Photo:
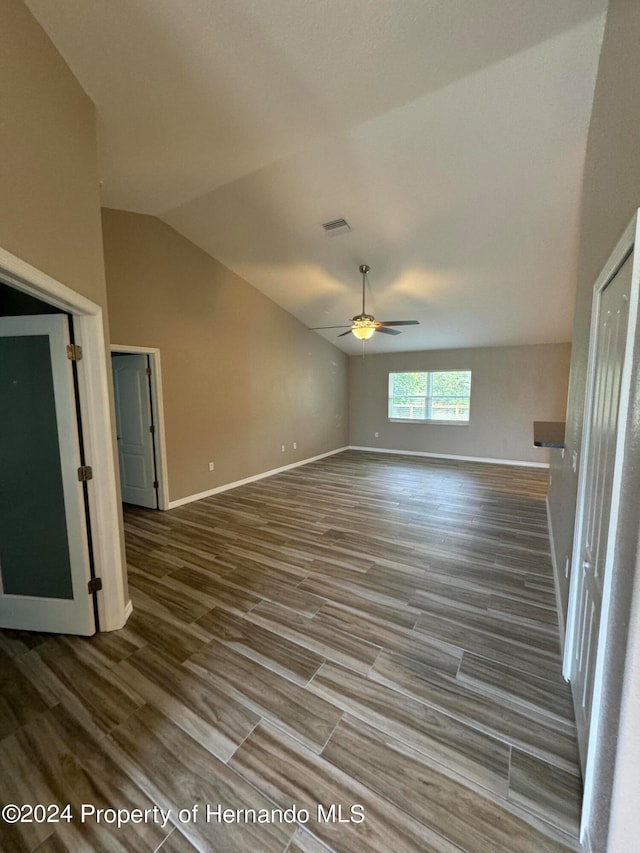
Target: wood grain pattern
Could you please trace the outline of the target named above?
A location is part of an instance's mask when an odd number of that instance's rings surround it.
[[[197,853],[199,848],[195,846],[182,834],[178,828],[175,828],[161,845],[155,853],[180,853]]]
[[[490,697],[467,686],[464,682],[423,666],[412,659],[382,651],[370,675],[374,679],[453,716],[471,726],[492,736],[506,741],[559,766],[571,769],[576,766],[577,757],[574,728],[568,724],[563,725],[541,714],[514,707],[496,697]]]
[[[272,808],[274,804],[224,763],[220,761],[165,717],[147,705],[112,733],[113,743],[104,746],[143,792],[159,805],[177,815],[180,809],[195,803],[247,808]],[[282,851],[293,832],[294,827],[278,824],[234,823],[208,822],[201,820],[181,825],[181,831],[197,849],[240,851],[244,853]]]
[[[127,507],[125,517],[133,614],[123,630],[86,639],[0,630],[0,798],[4,802],[95,802],[103,806],[180,808],[209,802],[235,808],[309,807],[309,823],[181,824],[175,816],[163,830],[153,824],[126,828],[0,823],[0,850],[9,852],[218,851],[437,853],[555,853],[576,850],[581,787],[569,690],[562,679],[545,509],[546,473],[536,470],[349,451],[165,513]],[[317,804],[365,805],[364,824],[318,821]]]
[[[320,621],[308,618],[292,611],[285,607],[280,607],[269,602],[262,602],[246,614],[246,619],[271,630],[308,649],[319,655],[360,672],[368,672],[380,652],[380,647],[364,641],[344,631],[324,624]]]
[[[118,678],[124,683],[135,689],[150,705],[162,713],[218,758],[226,761],[259,721],[260,717],[238,702],[216,689],[205,680],[184,667],[179,667],[150,647],[146,647],[118,665],[115,671]]]
[[[428,825],[415,820],[408,814],[363,785],[354,777],[344,773],[331,762],[301,747],[277,729],[261,723],[249,739],[236,753],[229,764],[253,784],[259,784],[282,809],[294,803],[310,812],[310,819],[307,825],[311,832],[331,847],[347,853],[360,853],[365,850],[375,853],[387,853],[391,850],[419,850],[425,853],[459,853],[459,848],[448,842]],[[353,805],[364,805],[365,821],[357,823],[340,823],[318,820],[318,803],[327,809],[333,804],[342,806],[345,821]]]
[[[248,624],[246,620],[239,619],[218,609],[213,609],[199,620],[199,624],[221,643],[248,657],[271,670],[303,686],[307,684],[323,663],[324,658],[280,636],[276,633],[264,629],[255,624]]]
[[[341,713],[327,702],[250,659],[219,643],[213,642],[188,660],[186,667],[218,690],[239,701],[256,714],[270,720],[313,749],[321,750],[338,722]]]
[[[510,778],[509,799],[515,803],[519,803],[533,812],[541,816],[552,814],[556,823],[571,834],[578,834],[582,793],[582,785],[580,775],[575,772],[567,772],[525,753],[517,749],[513,750]]]
[[[387,743],[377,730],[346,718],[341,721],[323,755],[344,771],[398,806],[406,810],[422,823],[432,827],[444,838],[464,848],[470,838],[474,837],[474,850],[478,853],[492,853],[496,850],[507,849],[512,853],[556,853],[564,848],[553,840],[542,839],[520,819],[504,813],[500,808],[463,785],[436,771],[414,753],[409,754],[395,743]]]
[[[132,801],[140,808],[151,808],[153,804],[123,770],[119,762],[113,760],[101,750],[100,741],[77,723],[62,706],[56,706],[50,712],[25,726],[17,734],[0,742],[0,759],[3,769],[0,779],[0,798],[1,802],[70,804],[77,815],[82,803],[92,803],[98,808],[127,808]],[[168,831],[152,824],[137,824],[130,827],[125,839],[123,833],[112,826],[90,822],[82,825],[75,821],[71,823],[44,824],[26,823],[9,828],[14,832],[22,830],[22,838],[14,838],[15,849],[34,849],[33,841],[44,841],[44,835],[49,839],[42,849],[55,850],[147,851],[160,844]],[[13,849],[0,834],[0,842],[2,851]],[[6,825],[0,823],[0,833]]]
[[[553,716],[562,723],[568,723],[573,727],[573,709],[569,686],[563,689],[552,679],[536,675],[477,656],[465,651],[458,672],[458,680],[465,682],[486,695],[500,698],[510,704]]]
[[[508,787],[509,761],[509,748],[507,744],[405,695],[333,664],[326,663],[314,678],[309,688],[351,715],[425,754],[430,759],[505,797]]]

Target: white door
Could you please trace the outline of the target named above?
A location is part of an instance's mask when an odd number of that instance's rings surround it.
[[[83,487],[78,474],[81,463],[72,365],[67,356],[69,337],[67,316],[62,315],[0,317],[0,627],[39,631],[89,635],[95,632],[93,597],[89,591],[90,569]]]
[[[594,350],[590,409],[585,428],[583,464],[584,474],[583,500],[576,554],[577,575],[574,595],[573,636],[569,677],[571,681],[581,759],[585,767],[594,691],[594,680],[602,604],[604,573],[609,535],[621,383],[627,337],[632,266],[632,255],[626,261],[600,294],[595,338],[591,345]]]
[[[112,359],[118,451],[120,469],[122,498],[125,502],[150,508],[157,508],[157,483],[155,469],[154,433],[148,369],[148,357],[143,354],[112,354]]]

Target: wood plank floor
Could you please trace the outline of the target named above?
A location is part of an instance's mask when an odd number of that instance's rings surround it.
[[[570,696],[562,678],[544,499],[548,479],[545,471],[349,451],[166,513],[128,508],[125,514],[130,587],[135,610],[124,630],[87,639],[0,631],[0,802],[71,804],[77,817],[70,824],[0,824],[0,850],[5,851],[308,851],[475,853],[558,853],[576,849],[581,790]],[[165,827],[149,821],[118,827],[77,818],[82,802],[103,808],[172,810]],[[298,809],[298,823],[276,819],[269,822],[204,820],[205,804],[239,810]],[[200,804],[196,820],[179,820],[178,810]],[[318,820],[318,803],[333,820]]]

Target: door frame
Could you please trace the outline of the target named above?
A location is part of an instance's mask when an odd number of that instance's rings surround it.
[[[583,461],[588,457],[596,365],[596,341],[600,320],[601,294],[633,252],[629,313],[621,379],[611,506],[608,522],[609,535],[605,558],[600,628],[598,633],[592,705],[584,779],[583,806],[580,837],[587,851],[591,849],[590,832],[599,801],[611,801],[614,779],[617,790],[624,800],[629,796],[636,797],[640,778],[640,767],[631,770],[636,779],[625,779],[622,788],[618,776],[616,748],[630,734],[625,725],[638,732],[633,723],[638,708],[629,719],[630,700],[637,702],[640,695],[640,685],[632,683],[624,665],[626,654],[634,654],[632,641],[640,632],[639,590],[635,556],[637,552],[637,476],[633,476],[636,469],[637,442],[639,403],[634,404],[633,393],[640,360],[640,328],[638,322],[640,291],[640,210],[636,212],[594,284],[581,452],[564,657],[562,674],[569,681],[578,633],[576,622],[581,564],[580,549],[585,518],[587,474]],[[627,523],[635,516],[636,525]]]
[[[158,509],[164,511],[169,510],[169,489],[168,468],[166,450],[166,439],[162,385],[161,360],[160,349],[149,347],[132,346],[117,344],[111,344],[110,349],[111,353],[129,354],[144,354],[149,356],[151,370],[150,383],[154,424],[156,428],[155,437],[155,450],[156,472],[158,483]]]
[[[101,632],[115,630],[124,626],[133,607],[127,593],[121,505],[118,496],[116,476],[115,435],[111,397],[110,357],[106,345],[103,310],[100,306],[33,266],[0,247],[0,275],[11,286],[73,315],[75,342],[82,347],[83,357],[78,370],[78,383],[83,436],[87,461],[93,469],[93,478],[87,484],[95,574],[102,579],[102,591],[97,597]]]

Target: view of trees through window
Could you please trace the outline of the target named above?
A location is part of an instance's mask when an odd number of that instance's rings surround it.
[[[470,401],[471,371],[434,371],[422,372],[389,373],[389,402],[388,415],[391,420],[443,421],[468,422],[470,413]]]

